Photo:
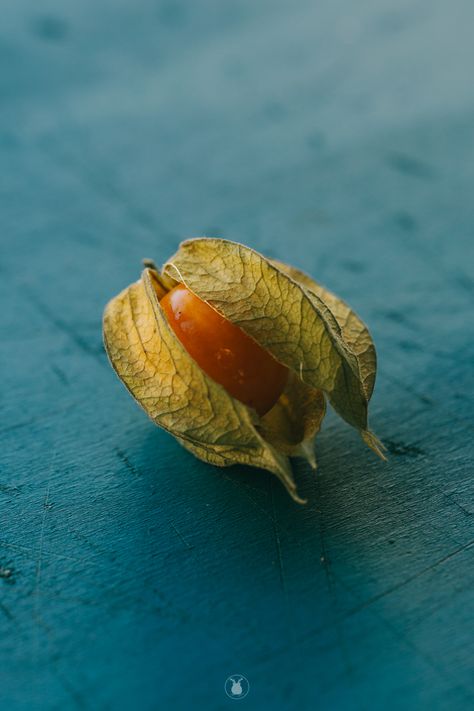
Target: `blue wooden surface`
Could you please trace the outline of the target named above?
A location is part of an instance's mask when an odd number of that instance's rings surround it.
[[[200,2],[20,0],[3,4],[0,31],[0,151],[2,435],[0,482],[0,708],[31,711],[232,708],[223,690],[227,675],[243,673],[252,686],[242,708],[320,710],[468,709],[473,707],[474,511],[472,470],[473,406],[474,99],[472,88],[474,6],[470,0],[347,1],[205,0]],[[269,474],[249,469],[216,470],[194,459],[147,420],[115,378],[101,347],[100,320],[104,302],[137,277],[142,256],[164,261],[183,237],[202,234],[236,239],[307,270],[354,305],[372,329],[381,361],[370,423],[391,451],[387,466],[378,461],[343,422],[329,416],[319,440],[317,476],[300,464],[296,469],[299,488],[310,504],[299,508]]]

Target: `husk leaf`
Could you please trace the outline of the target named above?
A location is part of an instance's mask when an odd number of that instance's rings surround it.
[[[350,424],[359,429],[364,440],[381,456],[380,444],[374,435],[368,431],[367,410],[375,375],[375,352],[368,332],[359,326],[360,320],[353,315],[349,324],[343,302],[334,297],[331,303],[335,309],[336,314],[323,299],[328,293],[296,270],[267,259],[253,250],[241,244],[220,239],[200,238],[183,242],[177,252],[163,267],[163,273],[176,282],[182,282],[196,294],[241,328],[311,388],[323,390],[336,411]]]
[[[276,260],[271,260],[275,266],[286,273],[295,281],[299,283],[325,303],[335,318],[339,326],[342,338],[348,347],[355,355],[358,361],[361,380],[368,400],[371,396],[375,385],[377,361],[375,348],[368,328],[360,318],[343,300],[321,285],[304,272],[296,268]]]
[[[314,389],[306,385],[291,371],[284,391],[273,408],[261,418],[258,428],[265,440],[271,443],[277,450],[286,454],[291,457],[301,457],[306,459],[314,470],[316,467],[316,461],[314,449],[315,438],[320,429],[326,410],[325,398],[321,390]]]
[[[277,260],[270,260],[274,265],[304,287],[309,293],[310,297],[315,299],[319,304],[323,303],[333,315],[340,329],[340,335],[347,347],[356,357],[359,368],[359,376],[367,398],[367,403],[370,399],[375,385],[377,364],[376,350],[369,331],[366,325],[354,311],[340,298],[314,280],[304,272],[294,267]],[[384,452],[386,448],[373,432],[366,429],[360,432],[362,438],[366,445],[376,453],[381,459],[386,460]]]

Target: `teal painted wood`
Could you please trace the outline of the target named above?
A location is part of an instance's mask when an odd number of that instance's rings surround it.
[[[230,673],[243,673],[251,684],[246,709],[393,710],[464,710],[473,706],[474,516],[472,469],[474,159],[472,5],[468,0],[403,2],[242,2],[49,2],[45,5],[21,0],[3,7],[0,31],[0,159],[2,398],[0,577],[0,692],[2,708],[31,711],[231,708],[223,686]],[[101,347],[100,320],[104,302],[137,277],[142,257],[164,260],[183,237],[205,233],[235,239],[304,268],[351,302],[370,325],[378,347],[380,367],[372,409],[372,427],[389,446],[390,463],[380,464],[342,421],[330,416],[319,439],[317,475],[297,464],[298,484],[309,505],[297,507],[270,474],[243,468],[221,470],[201,464],[150,423],[115,379]]]

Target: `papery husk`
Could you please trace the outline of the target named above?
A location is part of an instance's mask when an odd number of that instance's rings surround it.
[[[229,466],[236,463],[267,469],[279,478],[295,501],[305,502],[298,496],[289,457],[303,457],[315,468],[314,442],[325,414],[325,395],[345,420],[359,429],[365,442],[382,456],[380,444],[367,427],[367,405],[374,385],[376,364],[375,351],[368,329],[346,304],[302,272],[282,263],[266,259],[250,248],[226,240],[200,238],[183,242],[178,251],[165,265],[161,272],[149,261],[140,279],[110,301],[104,312],[103,329],[105,347],[111,363],[121,380],[154,422],[169,432],[187,449],[200,459],[217,466]],[[183,283],[197,295],[246,332],[290,371],[286,387],[274,407],[262,417],[230,395],[198,366],[170,327],[158,300],[179,281]]]

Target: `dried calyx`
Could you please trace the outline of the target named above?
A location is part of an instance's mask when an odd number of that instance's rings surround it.
[[[375,380],[376,364],[375,349],[366,326],[345,303],[312,280],[309,276],[283,263],[269,260],[246,246],[221,239],[200,238],[184,242],[160,272],[152,262],[146,262],[141,278],[108,303],[104,315],[104,342],[111,362],[118,375],[155,423],[172,433],[181,444],[203,460],[222,467],[238,463],[264,468],[276,474],[296,501],[303,502],[297,495],[289,457],[304,457],[315,467],[314,440],[324,418],[326,397],[341,417],[360,431],[363,440],[383,458],[380,441],[368,430],[367,411]]]

